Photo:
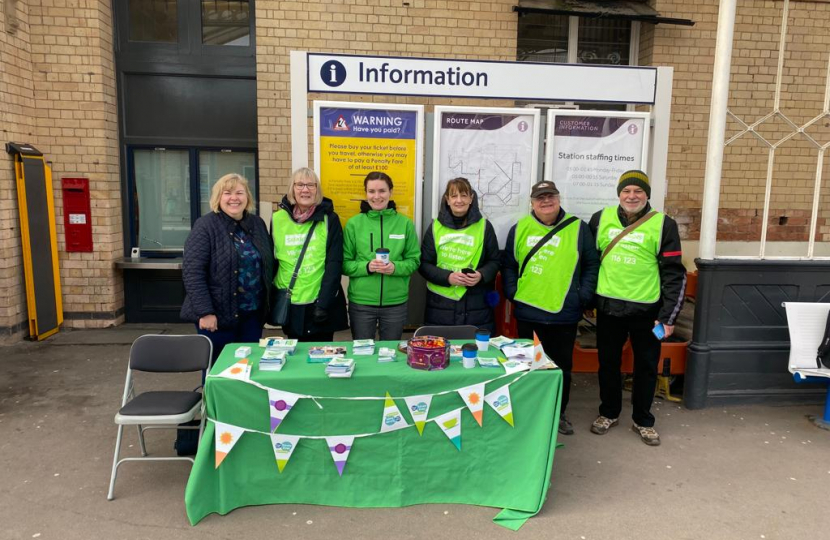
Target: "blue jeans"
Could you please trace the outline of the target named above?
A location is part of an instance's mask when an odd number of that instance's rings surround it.
[[[225,346],[231,343],[257,343],[262,335],[262,324],[260,320],[258,312],[246,312],[240,311],[237,324],[232,329],[219,329],[213,332],[205,330],[199,329],[197,322],[196,326],[198,334],[207,336],[211,341],[213,345],[213,351],[211,365],[212,366]]]
[[[349,316],[353,339],[374,339],[379,326],[379,341],[397,341],[401,339],[404,325],[408,314],[407,303],[386,307],[368,306],[349,302]]]

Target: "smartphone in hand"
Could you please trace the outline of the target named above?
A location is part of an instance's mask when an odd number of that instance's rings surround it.
[[[665,337],[665,329],[663,325],[663,324],[658,322],[654,327],[652,330],[653,333],[658,340],[663,340]]]

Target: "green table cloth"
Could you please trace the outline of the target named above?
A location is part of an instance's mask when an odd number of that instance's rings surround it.
[[[549,485],[556,442],[562,380],[560,369],[505,374],[504,368],[463,368],[460,361],[452,361],[447,369],[427,372],[409,368],[404,353],[397,352],[397,362],[380,364],[374,356],[352,356],[350,342],[343,344],[357,364],[352,378],[336,379],[325,376],[325,364],[307,363],[308,344],[300,343],[281,372],[259,371],[258,363],[264,349],[252,343],[250,383],[216,376],[237,361],[233,354],[240,343],[227,346],[212,369],[204,388],[208,421],[185,492],[186,512],[193,526],[210,513],[225,514],[241,506],[283,503],[312,504],[351,507],[397,507],[426,503],[460,503],[504,508],[494,522],[515,530],[542,508]],[[302,435],[283,471],[279,471],[269,435],[270,407],[266,387],[308,396],[297,401],[277,428],[279,434]],[[435,393],[428,413],[430,419],[461,407],[461,447],[460,451],[435,422],[426,422],[421,436],[413,423],[403,397]],[[510,424],[485,403],[480,427],[456,390],[487,381],[485,395],[509,383],[514,425]],[[217,469],[215,462],[215,421],[247,429]],[[312,437],[357,435],[371,434],[354,439],[343,473],[340,477],[325,439]],[[390,394],[410,427],[380,434],[386,392]],[[493,347],[481,356],[497,356],[501,353]],[[396,347],[397,343],[380,343],[376,346]],[[362,397],[379,398],[371,400],[345,400]]]

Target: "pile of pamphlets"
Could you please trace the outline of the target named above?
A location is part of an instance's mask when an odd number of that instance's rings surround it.
[[[293,354],[298,342],[298,339],[291,339],[276,337],[266,338],[260,339],[259,345],[269,351],[276,352],[283,351],[290,355]]]
[[[328,364],[325,369],[326,374],[331,378],[350,378],[355,368],[355,363],[353,359],[347,358],[333,358]]]
[[[387,362],[393,362],[397,360],[396,353],[395,349],[384,347],[379,348],[378,362],[382,363]]]
[[[490,368],[500,368],[501,364],[497,358],[493,358],[483,357],[479,355],[478,358],[478,362],[481,367]]]
[[[368,356],[374,354],[375,344],[373,339],[362,339],[358,340],[353,340],[353,355],[360,356]]]
[[[498,336],[490,338],[490,344],[500,349],[506,346],[511,345],[516,341],[511,338],[503,336]]]
[[[521,344],[515,344],[502,347],[502,352],[508,360],[514,360],[529,363],[533,360],[533,345],[530,343],[523,343]]]
[[[346,352],[346,348],[341,346],[313,346],[309,348],[308,359],[308,363],[327,363],[333,359],[345,357]]]
[[[287,352],[283,350],[275,350],[267,348],[263,354],[259,364],[259,369],[262,371],[281,371],[287,360]]]
[[[462,345],[456,345],[450,344],[450,360],[461,360],[463,355],[462,352]]]

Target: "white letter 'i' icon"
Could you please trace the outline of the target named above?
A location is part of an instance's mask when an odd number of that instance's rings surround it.
[[[336,77],[336,66],[331,64],[330,69],[330,81],[331,83],[335,83],[337,82]]]

